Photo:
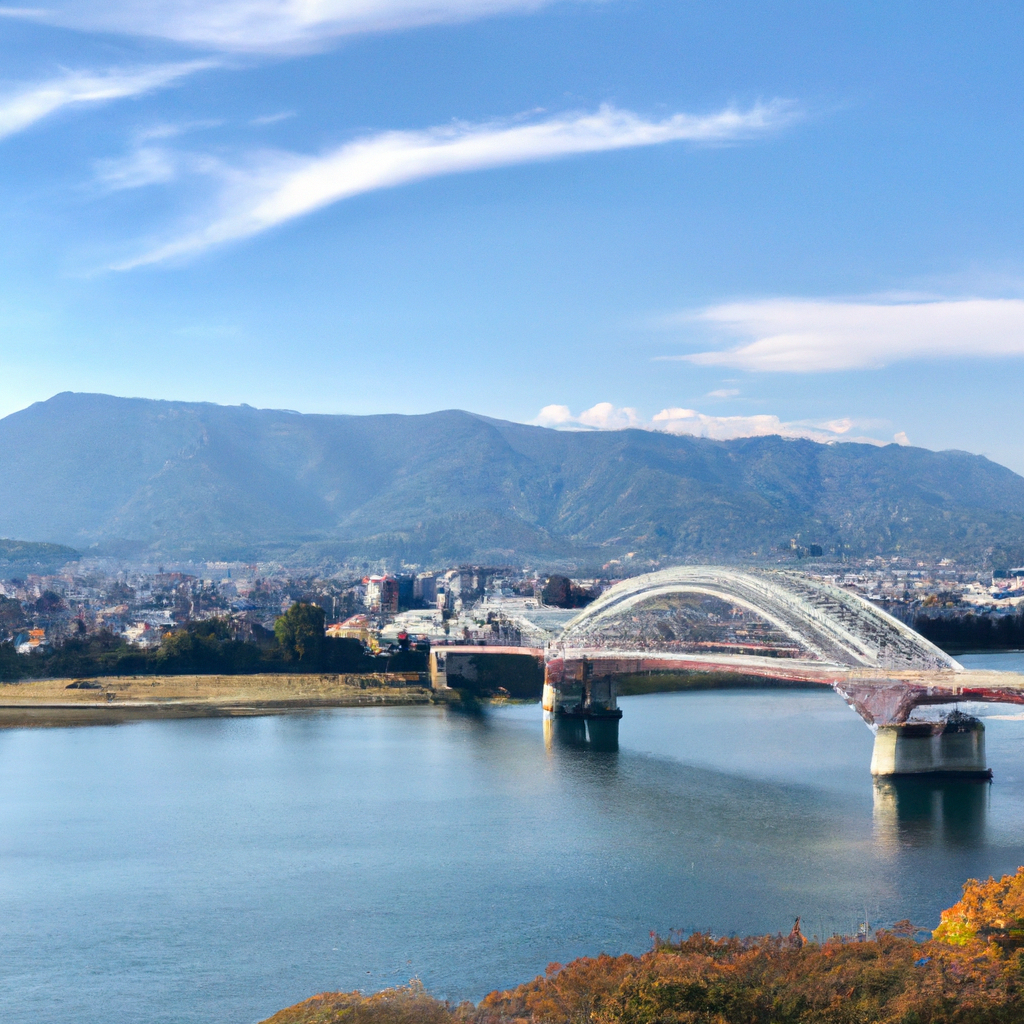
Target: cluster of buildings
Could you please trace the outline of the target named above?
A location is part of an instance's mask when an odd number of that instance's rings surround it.
[[[362,584],[349,587],[347,593],[356,601],[361,601],[364,609],[344,620],[328,624],[327,635],[360,639],[373,650],[405,644],[484,644],[494,646],[537,646],[555,634],[572,612],[545,608],[539,596],[546,578],[528,570],[464,566],[442,570],[421,572],[413,575],[375,575],[364,577]],[[593,587],[610,586],[612,581],[588,581]]]
[[[324,609],[329,635],[356,638],[373,650],[412,644],[482,644],[541,647],[575,612],[544,606],[540,596],[546,576],[529,569],[459,566],[427,571],[317,574],[268,563],[255,565],[223,562],[134,568],[97,560],[72,564],[58,573],[0,580],[0,641],[12,641],[23,651],[105,631],[141,648],[157,646],[168,631],[214,617],[230,621],[237,639],[269,638],[276,619],[296,601],[309,601]],[[801,565],[809,574],[855,591],[904,617],[936,610],[955,615],[970,610],[992,614],[1015,613],[1024,600],[1024,566],[987,574],[946,560],[931,565],[903,558],[875,558],[841,566]],[[573,580],[593,595],[617,582],[615,578]],[[648,567],[623,567],[619,571],[624,578]]]
[[[972,611],[979,614],[997,614],[1015,613],[1024,600],[1024,566],[985,572],[944,559],[932,564],[906,558],[884,558],[880,556],[864,560],[857,566],[806,568],[808,574],[857,592],[878,604],[904,614]]]
[[[444,570],[395,575],[369,575],[362,579],[362,601],[369,613],[395,614],[402,609],[426,608],[458,614],[483,597],[490,587],[491,592],[506,590],[511,594],[520,591],[532,593],[537,576],[528,574],[519,575],[508,569],[489,569],[478,567],[458,567]],[[357,586],[352,588],[353,594],[359,590]]]
[[[357,637],[373,649],[396,642],[401,632],[435,643],[479,641],[497,634],[513,643],[522,631],[496,604],[505,599],[538,609],[536,596],[545,579],[529,570],[459,567],[426,572],[320,575],[273,564],[213,562],[170,567],[126,567],[100,560],[73,564],[54,574],[0,579],[0,641],[14,642],[25,653],[44,645],[106,633],[138,647],[157,647],[167,632],[211,617],[230,621],[237,639],[268,638],[276,619],[298,600],[313,603],[324,609],[329,635]]]

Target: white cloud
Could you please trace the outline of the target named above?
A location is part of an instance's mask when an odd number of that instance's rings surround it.
[[[576,113],[524,123],[457,124],[420,131],[393,131],[359,139],[317,157],[278,152],[259,155],[248,168],[219,167],[224,186],[218,207],[206,225],[116,267],[122,270],[186,255],[223,243],[248,237],[346,198],[432,177],[546,160],[572,155],[662,144],[678,140],[715,144],[763,135],[791,121],[798,114],[791,103],[776,101],[742,110],[730,108],[708,115],[677,114],[660,121],[647,120],[633,113],[604,105],[595,113]]]
[[[86,4],[80,0],[44,0],[30,8],[2,7],[0,15],[84,30],[149,36],[232,51],[291,51],[315,48],[334,38],[434,24],[461,22],[488,16],[537,10],[553,0],[105,0]]]
[[[616,430],[634,427],[645,428],[635,409],[629,407],[617,408],[611,403],[604,402],[595,405],[578,416],[573,416],[569,408],[563,405],[548,405],[541,410],[534,422],[538,425],[560,429],[581,430]]]
[[[219,120],[197,120],[173,124],[168,123],[152,125],[136,133],[134,149],[124,156],[97,160],[94,165],[97,183],[109,191],[137,188],[153,184],[163,184],[175,180],[184,172],[196,174],[218,174],[221,169],[220,162],[207,157],[178,152],[155,142],[179,137],[186,134],[218,127],[224,123]]]
[[[286,120],[290,119],[296,116],[296,111],[290,110],[262,116],[251,119],[248,123],[253,126],[262,126],[274,124]]]
[[[84,71],[70,72],[53,79],[28,85],[0,97],[0,138],[22,131],[38,121],[66,107],[91,104],[140,95],[170,84],[188,75],[213,66],[208,60],[131,69],[116,69],[104,72]]]
[[[740,394],[739,389],[718,389],[712,391],[707,394],[707,397],[725,399],[734,397]]]
[[[125,158],[100,160],[96,165],[97,180],[110,191],[136,188],[151,184],[164,183],[173,179],[177,170],[172,156],[165,150],[158,147],[142,146]]]
[[[671,318],[673,324],[698,321],[745,340],[730,349],[673,357],[701,365],[725,366],[756,371],[820,372],[884,367],[898,361],[926,358],[1024,356],[1024,299],[954,298],[902,300],[811,300],[787,298],[725,304]]]
[[[577,425],[569,407],[562,405],[550,405],[542,408],[533,422],[537,425],[553,428],[570,427]]]
[[[593,429],[604,430],[617,430],[640,426],[641,422],[636,410],[630,407],[617,408],[611,403],[599,403],[579,415],[578,419],[580,424]]]
[[[848,436],[855,423],[847,419],[823,423],[785,422],[773,415],[729,416],[710,416],[691,409],[673,408],[662,410],[653,417],[650,429],[661,430],[672,434],[704,437],[720,440],[728,440],[744,437],[777,435],[789,438],[804,438],[822,442],[850,440],[875,444],[883,443],[872,438]]]
[[[848,418],[822,422],[793,421],[786,422],[773,415],[731,416],[714,416],[683,408],[662,409],[647,423],[630,407],[617,408],[611,403],[599,403],[575,417],[566,405],[551,405],[544,407],[533,422],[537,425],[566,430],[602,429],[611,430],[634,428],[722,440],[730,440],[744,437],[777,435],[788,438],[802,438],[824,443],[847,441],[880,445],[887,443],[869,436],[853,436],[850,432],[859,424]],[[895,438],[896,443],[907,444],[906,435],[901,431]]]
[[[205,130],[222,126],[225,122],[221,119],[203,119],[176,123],[163,123],[155,124],[136,133],[135,139],[140,143],[157,139],[166,139],[178,137],[187,133]]]

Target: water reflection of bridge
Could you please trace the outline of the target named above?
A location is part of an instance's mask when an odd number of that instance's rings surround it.
[[[895,776],[875,780],[873,815],[876,841],[882,849],[900,850],[909,847],[945,846],[966,848],[979,845],[983,841],[990,793],[989,788],[969,779],[934,777]]]
[[[615,698],[621,681],[635,677],[704,674],[722,679],[771,680],[832,686],[862,717],[877,736],[871,770],[875,775],[927,774],[987,775],[982,723],[957,713],[925,722],[911,720],[912,711],[923,705],[954,705],[967,700],[1024,704],[1024,676],[1009,673],[968,671],[912,629],[855,594],[794,572],[703,566],[677,567],[618,583],[568,623],[560,637],[549,645],[545,665],[544,710],[557,718],[612,722],[622,715]]]

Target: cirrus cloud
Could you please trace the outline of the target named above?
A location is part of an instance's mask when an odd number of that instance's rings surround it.
[[[101,71],[70,71],[58,77],[22,86],[0,97],[0,139],[21,131],[66,107],[85,106],[141,95],[172,84],[189,75],[215,66],[212,61],[194,61],[144,67]]]
[[[672,317],[667,323],[674,326],[695,322],[711,326],[723,334],[745,340],[727,349],[659,358],[683,360],[700,365],[728,367],[747,371],[816,372],[879,368],[904,360],[967,357],[1024,356],[1024,300],[1012,298],[935,298],[908,300],[818,300],[782,298],[769,300],[727,303]]]
[[[316,157],[278,152],[259,154],[241,169],[210,161],[205,166],[220,176],[224,188],[208,222],[113,268],[128,269],[192,254],[217,245],[249,237],[334,203],[361,194],[434,177],[555,159],[567,156],[665,144],[676,140],[714,145],[763,136],[791,122],[799,114],[793,103],[778,100],[741,110],[732,107],[707,115],[676,114],[661,120],[648,120],[634,113],[605,105],[593,113],[573,113],[522,123],[456,124],[419,131],[390,131],[356,140]]]
[[[338,37],[438,24],[462,22],[494,15],[529,12],[549,5],[554,0],[105,0],[101,3],[84,3],[79,0],[42,0],[30,7],[0,6],[0,15],[80,30],[154,37],[227,51],[284,52],[317,48]]]

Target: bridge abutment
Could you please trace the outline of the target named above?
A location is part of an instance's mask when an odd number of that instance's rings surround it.
[[[987,767],[983,723],[974,718],[954,713],[947,721],[938,723],[918,722],[877,727],[870,772],[877,777],[939,775],[953,777],[991,778],[991,770]]]

